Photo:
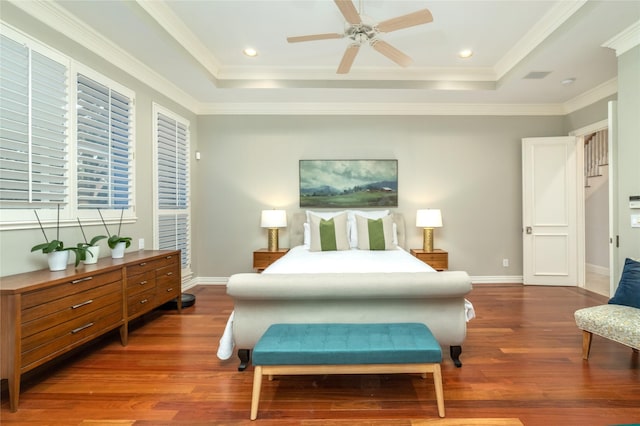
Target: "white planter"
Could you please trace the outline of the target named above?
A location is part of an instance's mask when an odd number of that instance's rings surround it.
[[[112,258],[116,259],[117,258],[123,258],[126,246],[126,242],[120,242],[116,244],[116,245],[112,250],[111,252]]]
[[[48,253],[48,262],[50,271],[57,271],[66,270],[69,258],[69,250],[64,250],[62,251],[56,251]]]
[[[100,246],[88,246],[87,249],[86,259],[82,262],[85,264],[94,264],[98,261],[100,249]]]

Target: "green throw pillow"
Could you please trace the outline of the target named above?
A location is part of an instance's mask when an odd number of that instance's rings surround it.
[[[347,231],[347,213],[342,213],[330,219],[324,219],[318,216],[310,214],[310,251],[325,251],[348,250],[349,246]]]
[[[391,250],[397,248],[393,241],[393,221],[391,216],[389,215],[379,219],[369,219],[356,214],[356,222],[358,238],[358,248],[362,250]]]

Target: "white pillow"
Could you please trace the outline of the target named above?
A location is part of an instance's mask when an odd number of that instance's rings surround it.
[[[310,234],[310,251],[325,251],[346,250],[350,249],[349,245],[347,229],[347,214],[344,212],[328,219],[324,219],[311,213],[309,222]]]
[[[393,241],[393,227],[394,223],[392,217],[389,215],[379,219],[371,219],[359,215],[355,215],[359,237],[358,240],[358,249],[363,250],[391,250],[396,248],[396,245]]]
[[[304,222],[306,223],[303,223],[303,245],[308,248],[310,247],[310,226],[308,222]]]
[[[389,215],[389,210],[362,211],[356,210],[347,210],[349,223],[348,226],[350,232],[349,235],[350,246],[354,248],[358,247],[358,238],[357,225],[355,216],[359,215],[365,218],[372,219],[379,219]],[[396,245],[397,243],[397,236],[396,238]]]

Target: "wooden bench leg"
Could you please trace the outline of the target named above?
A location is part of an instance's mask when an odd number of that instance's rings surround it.
[[[442,377],[441,373],[441,369],[439,364],[433,364],[433,377],[436,396],[438,410],[438,414],[441,418],[445,417],[445,412],[443,390]]]
[[[582,352],[583,358],[584,360],[588,360],[588,359],[590,352],[592,337],[592,333],[585,330],[583,330],[583,335]]]
[[[251,409],[250,419],[254,421],[257,417],[260,396],[262,379],[262,366],[255,366],[255,370],[254,375],[252,396]]]

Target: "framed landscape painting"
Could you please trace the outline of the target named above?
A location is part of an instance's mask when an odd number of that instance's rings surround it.
[[[398,167],[397,160],[300,160],[299,168],[300,188],[300,207],[331,208],[398,207]]]

